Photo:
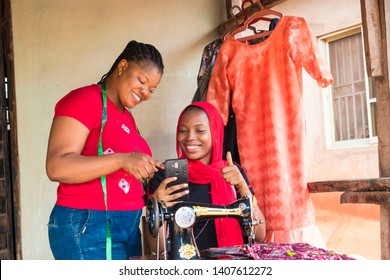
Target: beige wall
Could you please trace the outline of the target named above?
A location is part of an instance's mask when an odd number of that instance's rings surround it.
[[[161,51],[165,64],[165,73],[161,83],[152,100],[135,108],[134,113],[141,132],[148,140],[156,158],[161,160],[175,156],[174,137],[176,121],[180,110],[189,103],[196,89],[196,79],[203,47],[218,37],[215,29],[226,17],[225,0],[197,0],[187,1],[177,0],[151,1],[135,0],[130,1],[116,0],[66,0],[36,0],[32,1],[12,0],[16,86],[20,165],[21,195],[22,253],[24,259],[52,259],[47,236],[47,220],[56,196],[56,185],[47,179],[44,166],[47,140],[55,103],[67,92],[77,87],[97,82],[103,74],[107,72],[114,60],[128,41],[134,39],[153,44]],[[323,132],[323,102],[321,91],[310,78],[305,77],[305,109],[307,128],[308,176],[311,181],[318,180],[377,176],[376,146],[361,149],[339,150],[327,150]],[[314,33],[319,36],[360,22],[360,0],[354,0],[289,0],[275,8],[285,14],[302,16],[307,19]]]

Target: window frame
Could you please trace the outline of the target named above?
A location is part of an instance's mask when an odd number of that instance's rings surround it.
[[[332,85],[324,89],[323,99],[326,141],[328,150],[329,149],[365,147],[378,144],[378,137],[373,134],[372,111],[371,104],[376,103],[376,97],[371,97],[370,95],[372,91],[372,80],[367,75],[366,67],[364,67],[364,72],[366,96],[366,100],[367,118],[369,130],[369,137],[362,139],[355,139],[339,141],[335,141],[335,130],[333,108],[333,96]],[[318,38],[319,42],[320,51],[330,69],[330,59],[329,44],[330,42],[360,33],[363,35],[363,30],[361,24],[359,24],[354,26],[324,35]],[[364,52],[363,55],[363,65],[366,66],[366,60]],[[364,50],[364,41],[362,36],[363,52]]]

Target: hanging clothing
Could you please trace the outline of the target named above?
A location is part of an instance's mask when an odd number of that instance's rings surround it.
[[[206,96],[210,79],[216,58],[223,41],[220,37],[214,41],[210,43],[204,48],[197,78],[197,89],[193,97],[192,102],[202,101],[206,101]],[[228,121],[224,128],[224,134],[223,155],[230,151],[233,161],[240,165],[241,160],[240,159],[237,141],[236,123],[234,110],[230,102],[229,109],[229,116]],[[269,25],[269,30],[273,30],[278,22],[280,18],[272,18]],[[250,44],[255,44],[261,42],[266,38],[259,38],[261,39],[256,39],[250,42]]]
[[[304,129],[302,87],[302,67],[317,81],[319,86],[325,87],[332,83],[333,79],[320,55],[315,39],[305,19],[292,16],[283,16],[269,37],[263,42],[253,45],[248,45],[237,40],[231,34],[227,36],[219,51],[208,88],[207,100],[218,108],[226,125],[228,118],[230,101],[236,116],[238,144],[240,153],[241,165],[246,173],[267,221],[267,232],[266,241],[288,243],[305,242],[318,247],[325,248],[325,242],[316,224],[314,208],[307,187],[306,173],[304,161]]]
[[[220,48],[224,41],[220,37],[207,45],[206,46],[203,51],[200,66],[198,73],[197,80],[197,89],[193,97],[192,102],[206,101],[206,96],[210,79],[215,62],[218,53]],[[275,30],[274,29],[279,20],[279,18],[272,18],[269,25],[269,31]],[[263,41],[264,37],[259,39],[256,39],[250,42],[250,44],[256,44]]]
[[[223,42],[223,41],[220,37],[206,46],[203,51],[199,70],[197,80],[197,89],[193,97],[192,102],[206,101],[206,95],[212,71],[219,49]]]

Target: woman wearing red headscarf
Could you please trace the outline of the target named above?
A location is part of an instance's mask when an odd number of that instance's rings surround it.
[[[214,106],[206,102],[194,102],[183,110],[179,117],[177,128],[176,147],[178,157],[188,159],[188,185],[178,185],[166,189],[166,185],[175,180],[171,178],[165,178],[162,170],[156,173],[149,183],[149,196],[153,194],[157,201],[164,201],[168,206],[172,205],[172,201],[188,193],[187,191],[176,194],[172,192],[184,188],[189,188],[189,197],[188,201],[218,205],[227,205],[248,194],[253,194],[252,190],[248,185],[248,181],[241,167],[233,163],[229,152],[226,156],[226,162],[222,156],[223,147],[224,127],[222,118]],[[237,220],[233,218],[220,218],[194,223],[194,236],[199,250],[215,247],[225,247],[244,244],[241,228]],[[265,223],[256,227],[256,241],[263,241],[265,234]],[[259,220],[265,220],[255,201],[254,208]]]

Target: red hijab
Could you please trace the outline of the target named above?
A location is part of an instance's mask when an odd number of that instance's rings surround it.
[[[227,205],[237,200],[235,188],[224,180],[222,176],[222,167],[227,166],[227,162],[222,159],[224,132],[224,126],[222,118],[218,110],[211,104],[207,102],[194,102],[186,107],[182,112],[179,117],[176,134],[176,139],[178,135],[180,123],[183,114],[188,107],[193,106],[198,107],[204,110],[208,116],[212,140],[212,152],[211,161],[207,166],[198,160],[189,160],[186,155],[181,149],[177,140],[176,141],[176,148],[178,157],[188,159],[188,170],[189,182],[196,184],[211,184],[211,198],[212,204],[219,205]],[[239,224],[237,220],[233,218],[219,218],[215,220],[217,241],[219,247],[225,247],[243,244],[242,232]]]

